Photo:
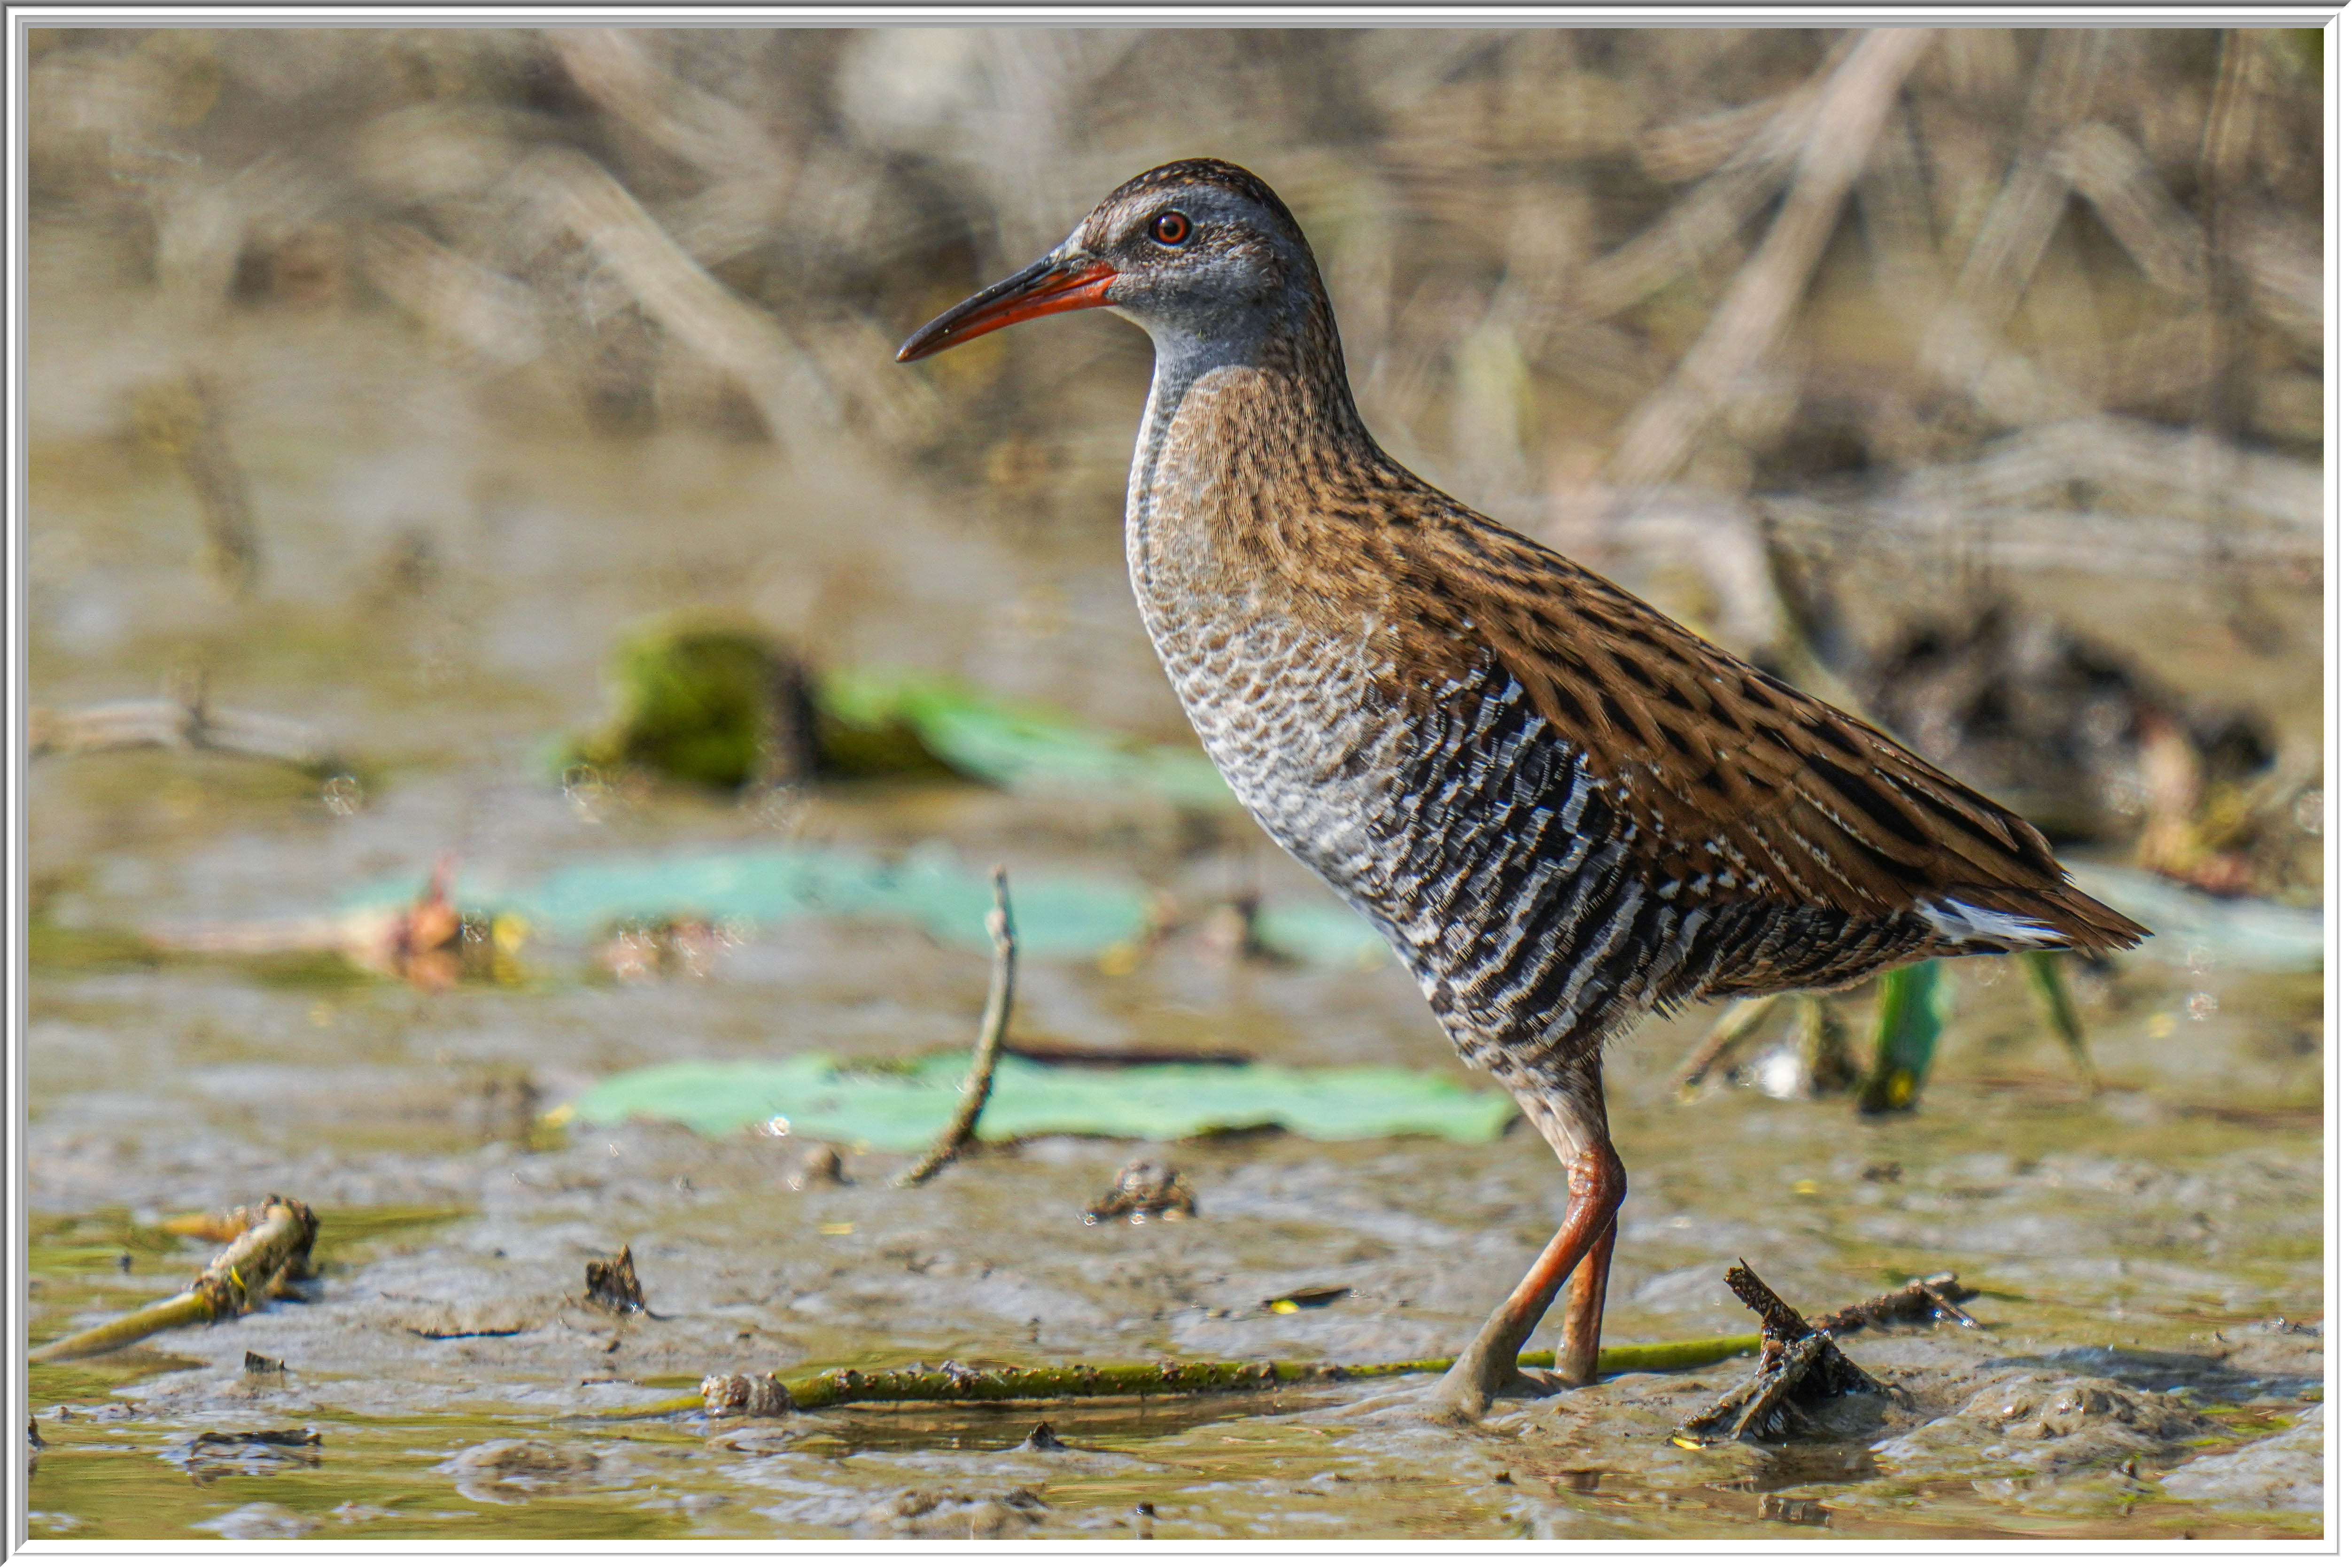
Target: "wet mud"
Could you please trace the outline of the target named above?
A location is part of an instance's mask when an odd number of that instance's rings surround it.
[[[289,1194],[320,1215],[312,1297],[83,1363],[31,1368],[37,1538],[1412,1537],[2315,1537],[2323,1338],[2320,977],[2244,973],[2171,945],[2129,958],[2080,997],[2105,1094],[2088,1099],[2012,965],[1955,963],[1955,1014],[1916,1113],[1861,1121],[1846,1100],[1788,1100],[1720,1084],[1684,1104],[1672,1073],[1711,1019],[1653,1020],[1610,1058],[1612,1121],[1630,1173],[1606,1332],[1612,1343],[1752,1331],[1721,1277],[1739,1257],[1811,1311],[1954,1269],[1980,1323],[1864,1331],[1842,1344],[1909,1403],[1855,1397],[1801,1441],[1685,1450],[1672,1434],[1746,1375],[1746,1364],[1622,1376],[1451,1430],[1420,1418],[1414,1378],[1255,1395],[826,1412],[770,1419],[619,1418],[724,1372],[1159,1357],[1397,1360],[1457,1350],[1557,1224],[1558,1163],[1525,1127],[1486,1144],[1242,1134],[1170,1144],[1057,1137],[972,1151],[919,1190],[889,1186],[911,1150],[814,1150],[793,1137],[703,1138],[674,1126],[550,1129],[542,1115],[616,1070],[803,1051],[891,1061],[965,1047],[987,984],[986,960],[902,927],[804,921],[744,933],[704,968],[615,972],[593,945],[526,944],[512,972],[428,992],[328,959],[163,959],[121,932],[329,914],[355,887],[426,875],[442,851],[519,884],[590,857],[810,840],[894,855],[927,846],[1022,877],[1105,869],[1148,879],[1174,914],[1164,938],[1091,962],[1024,958],[1014,1036],[1089,1047],[1241,1051],[1270,1064],[1457,1069],[1402,971],[1271,963],[1216,931],[1236,899],[1320,896],[1244,822],[1148,801],[1034,798],[940,781],[819,788],[782,814],[711,795],[567,795],[549,757],[600,711],[597,668],[616,626],[695,599],[819,624],[829,658],[955,670],[1163,742],[1184,733],[1118,580],[1111,491],[1097,531],[989,537],[895,480],[788,473],[771,455],[677,436],[605,451],[450,422],[425,386],[389,410],[280,399],[246,446],[264,515],[317,520],[273,536],[273,580],[321,585],[310,596],[232,608],[191,598],[187,563],[125,521],[178,515],[172,474],[108,467],[64,427],[36,463],[30,679],[36,701],[72,704],[144,695],[193,647],[224,701],[316,724],[367,767],[340,783],[240,757],[134,752],[42,759],[27,779],[36,915],[26,1058],[34,1342],[183,1289],[215,1248],[161,1232],[163,1217]],[[1086,1222],[1135,1161],[1179,1171],[1192,1201]],[[418,527],[437,541],[438,586],[373,601],[387,560]],[[646,1310],[620,1313],[584,1300],[584,1268],[629,1247]],[[223,351],[255,365],[291,348],[260,340]],[[648,522],[686,506],[691,534]]]

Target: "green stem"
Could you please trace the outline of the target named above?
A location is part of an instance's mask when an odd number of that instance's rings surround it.
[[[2057,953],[2044,951],[2031,951],[2017,955],[2047,1024],[2062,1042],[2088,1092],[2096,1095],[2102,1088],[2089,1052],[2085,1036]]]
[[[1288,1384],[1355,1381],[1445,1372],[1454,1360],[1450,1357],[1353,1364],[1287,1361],[1179,1363],[877,1372],[835,1369],[799,1378],[779,1379],[796,1408],[804,1411],[852,1404],[920,1402],[985,1403],[1091,1396],[1255,1391]],[[1599,1359],[1600,1374],[1692,1369],[1757,1352],[1760,1338],[1752,1333],[1692,1341],[1603,1347]],[[611,1419],[640,1418],[701,1411],[705,1402],[697,1394],[613,1413]],[[1552,1351],[1522,1352],[1521,1366],[1549,1367]]]
[[[1880,977],[1873,1067],[1859,1089],[1859,1109],[1868,1114],[1915,1109],[1947,1016],[1939,962],[1932,959],[1887,972]]]

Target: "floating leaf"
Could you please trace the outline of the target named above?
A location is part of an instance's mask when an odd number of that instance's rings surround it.
[[[462,907],[517,914],[559,940],[583,941],[620,924],[693,918],[761,927],[816,915],[914,924],[946,944],[986,951],[985,917],[992,900],[989,879],[938,848],[919,849],[894,861],[844,847],[729,849],[658,858],[589,862],[565,868],[533,886],[506,888],[461,873],[455,900]],[[1148,905],[1141,888],[1117,879],[1034,874],[1022,880],[1022,938],[1024,950],[1039,957],[1084,957],[1143,936]],[[364,904],[402,897],[410,889],[405,882],[363,890],[353,901]]]
[[[1209,758],[1196,746],[1154,745],[1081,724],[1050,709],[986,698],[955,682],[934,677],[836,670],[823,679],[818,701],[825,716],[852,731],[884,732],[898,725],[911,731],[930,754],[963,774],[1009,789],[1089,794],[1148,793],[1185,805],[1213,807],[1232,805],[1233,795]]]
[[[976,1132],[985,1141],[1064,1133],[1171,1140],[1222,1130],[1276,1125],[1323,1142],[1421,1132],[1472,1143],[1496,1138],[1516,1112],[1511,1100],[1490,1091],[1466,1089],[1438,1075],[1389,1068],[1288,1068],[1258,1064],[1243,1067],[1160,1066],[1110,1070],[1052,1068],[1009,1058],[1002,1062]],[[772,1060],[670,1063],[625,1072],[597,1085],[567,1108],[570,1119],[595,1126],[637,1118],[677,1121],[712,1137],[765,1124],[804,1136],[904,1151],[924,1147],[953,1113],[968,1058],[959,1053],[922,1059],[902,1072],[852,1071],[818,1054]]]

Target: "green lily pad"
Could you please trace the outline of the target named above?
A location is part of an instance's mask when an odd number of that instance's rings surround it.
[[[1497,1138],[1517,1112],[1511,1100],[1496,1093],[1466,1089],[1439,1075],[1389,1068],[1312,1068],[1175,1065],[1101,1069],[1048,1067],[1009,1057],[1001,1062],[976,1133],[985,1141],[1064,1133],[1170,1140],[1221,1130],[1275,1125],[1322,1142],[1421,1132],[1470,1144]],[[924,1058],[907,1072],[854,1072],[818,1054],[770,1060],[671,1063],[628,1071],[601,1082],[567,1108],[571,1118],[587,1125],[610,1125],[634,1118],[677,1121],[711,1137],[769,1124],[795,1134],[908,1151],[926,1147],[952,1116],[970,1058],[961,1053]]]
[[[990,879],[940,849],[920,849],[894,860],[845,847],[728,848],[655,858],[588,862],[564,868],[534,885],[509,887],[462,872],[450,897],[461,909],[512,911],[556,940],[584,941],[621,924],[688,918],[759,927],[810,916],[862,919],[916,925],[943,942],[982,952],[990,948],[984,920],[992,901]],[[1023,952],[1042,958],[1089,957],[1114,944],[1137,941],[1147,930],[1147,901],[1141,887],[1122,880],[1078,876],[1023,874],[1013,887]],[[363,888],[348,901],[357,907],[405,904],[415,896],[416,880],[410,879]]]
[[[713,849],[667,856],[586,862],[564,868],[532,885],[507,885],[461,869],[451,896],[463,910],[518,913],[537,931],[558,941],[583,942],[620,925],[688,918],[758,928],[805,918],[837,918],[914,925],[946,944],[978,952],[990,950],[984,920],[993,899],[989,878],[938,847],[921,847],[896,860],[838,846]],[[1013,893],[1023,952],[1040,959],[1087,958],[1141,939],[1148,930],[1150,899],[1142,884],[1122,879],[1015,870]],[[1374,968],[1388,961],[1388,947],[1368,923],[1338,901],[1298,899],[1268,905],[1258,912],[1255,934],[1267,948],[1300,962],[1332,968]],[[413,900],[422,879],[411,877],[369,884],[344,900],[345,908],[398,907]]]
[[[959,773],[1010,790],[1084,794],[1150,794],[1184,805],[1213,807],[1233,805],[1233,795],[1208,756],[1196,746],[1153,745],[1078,723],[1050,709],[984,697],[954,681],[930,676],[834,670],[821,681],[818,702],[824,716],[853,731],[880,733],[901,725],[917,736],[926,751]]]

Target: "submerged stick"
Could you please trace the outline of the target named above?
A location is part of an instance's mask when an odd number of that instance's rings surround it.
[[[610,1413],[596,1419],[649,1418],[702,1411],[714,1415],[768,1415],[856,1404],[920,1403],[991,1403],[1076,1397],[1257,1391],[1294,1384],[1367,1380],[1448,1371],[1454,1356],[1362,1363],[1271,1360],[975,1368],[953,1362],[886,1372],[835,1368],[793,1379],[772,1374],[717,1374],[706,1380],[699,1394]],[[1689,1370],[1818,1337],[1824,1346],[1807,1352],[1808,1364],[1823,1356],[1841,1369],[1852,1364],[1826,1343],[1828,1337],[1885,1321],[1942,1313],[1971,1328],[1977,1325],[1952,1303],[1971,1294],[1949,1271],[1912,1280],[1901,1289],[1808,1321],[1790,1309],[1741,1265],[1727,1277],[1736,1292],[1765,1319],[1765,1332],[1602,1347],[1598,1354],[1599,1375]],[[1521,1352],[1517,1365],[1549,1370],[1553,1351]]]
[[[1003,1051],[1013,997],[1017,943],[1011,910],[1006,870],[1002,865],[992,868],[993,903],[986,925],[994,945],[990,990],[974,1047],[971,1070],[965,1079],[956,1112],[929,1152],[894,1178],[893,1185],[906,1188],[923,1184],[955,1159],[971,1136],[991,1092],[994,1070]]]
[[[270,1296],[282,1281],[307,1273],[310,1252],[317,1236],[317,1219],[307,1205],[271,1194],[263,1206],[258,1221],[222,1251],[184,1293],[39,1347],[27,1358],[34,1363],[56,1362],[97,1354],[121,1348],[157,1332],[244,1315]]]

